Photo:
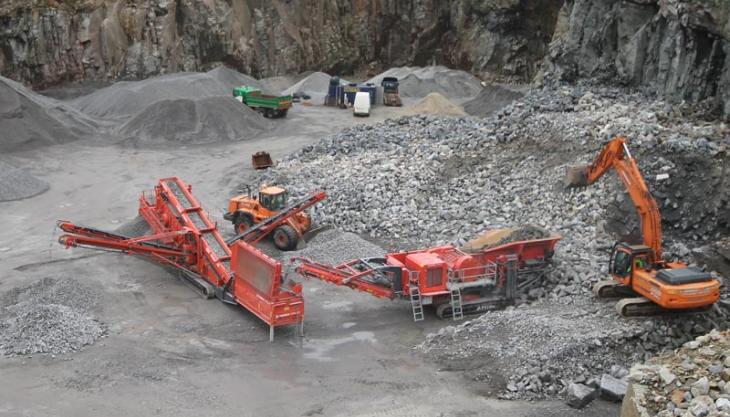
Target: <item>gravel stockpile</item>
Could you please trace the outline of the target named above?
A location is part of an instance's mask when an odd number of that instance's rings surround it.
[[[661,417],[668,417],[684,415],[696,416],[723,416],[730,413],[730,335],[727,331],[721,332],[713,331],[684,344],[681,348],[632,367],[629,377],[631,384],[630,397],[624,405],[624,409],[632,409],[639,415],[649,415]]]
[[[70,307],[57,304],[24,304],[15,305],[11,310],[15,314],[0,325],[0,354],[9,356],[14,355],[23,355],[40,353],[61,354],[78,350],[93,343],[105,333],[105,327],[100,323],[86,315],[79,313]]]
[[[20,84],[4,77],[0,77],[0,128],[3,132],[0,136],[0,152],[7,152],[41,146],[45,146],[66,143],[85,136],[92,132],[98,126],[95,122],[71,107],[53,99],[39,95],[27,89]]]
[[[401,112],[405,115],[428,114],[450,116],[465,116],[466,114],[462,108],[462,107],[454,103],[439,93],[429,93],[428,95],[413,105],[406,108]]]
[[[592,161],[605,143],[618,134],[625,135],[663,214],[666,257],[695,261],[694,248],[730,235],[730,191],[722,182],[729,163],[727,149],[730,144],[725,125],[690,121],[678,116],[676,108],[624,90],[586,84],[567,86],[548,83],[544,89],[532,92],[485,119],[442,117],[423,115],[352,127],[296,152],[260,177],[261,182],[283,184],[295,195],[322,188],[328,192],[328,200],[313,214],[317,223],[330,224],[353,233],[367,233],[385,242],[394,241],[421,247],[450,243],[460,246],[487,229],[531,224],[561,235],[552,267],[547,271],[542,288],[535,288],[518,300],[518,304],[541,302],[561,306],[559,310],[566,317],[549,326],[553,311],[517,309],[502,316],[487,314],[471,332],[465,326],[458,334],[437,335],[423,348],[437,359],[464,370],[463,363],[479,362],[495,353],[487,338],[512,337],[515,348],[533,326],[546,332],[540,338],[554,350],[506,362],[507,366],[497,390],[509,398],[538,398],[564,395],[569,382],[601,379],[607,365],[629,366],[631,361],[675,346],[699,334],[728,324],[727,313],[719,305],[712,313],[674,320],[625,321],[615,314],[612,303],[596,302],[589,291],[593,284],[607,277],[608,252],[618,237],[639,232],[635,211],[618,178],[612,172],[589,188],[564,190],[563,180],[567,166]],[[540,385],[527,382],[561,364],[573,354],[576,358],[556,380]],[[535,373],[520,361],[541,362]],[[592,330],[575,324],[586,316]],[[459,353],[454,356],[440,356],[441,349]],[[487,372],[475,372],[475,378],[488,378]],[[498,329],[489,322],[505,323]]]
[[[395,77],[399,78],[399,91],[402,96],[415,98],[424,97],[431,93],[435,92],[452,99],[473,97],[477,95],[482,88],[480,80],[465,71],[455,70],[442,66],[431,66],[427,67],[402,67],[392,68],[366,81],[379,86],[384,76]]]
[[[525,93],[498,85],[489,85],[481,90],[477,96],[463,105],[465,112],[471,115],[483,117],[488,116],[506,106],[514,101],[523,97]]]
[[[313,97],[317,100],[323,99],[326,95],[328,91],[331,76],[322,72],[314,72],[297,82],[282,91],[281,95],[291,95],[297,93],[305,93]],[[342,85],[346,84],[347,80],[339,80]]]
[[[258,113],[230,97],[209,97],[198,99],[163,100],[150,105],[130,120],[123,124],[119,130],[121,136],[136,144],[157,144],[171,142],[190,144],[197,144],[227,141],[238,141],[248,139],[270,128],[272,124]]]
[[[106,326],[93,317],[92,312],[98,302],[100,295],[95,289],[74,279],[44,278],[28,286],[14,289],[0,295],[0,355],[19,355],[39,353],[60,354],[78,350],[93,343],[106,333]]]
[[[41,180],[24,170],[16,167],[6,162],[0,160],[0,202],[17,200],[32,197],[48,190],[49,186],[46,182]]]
[[[118,82],[72,101],[73,106],[90,115],[117,120],[124,120],[145,112],[147,107],[166,100],[195,100],[219,96],[231,97],[233,87],[245,84],[252,84],[258,87],[258,82],[253,78],[225,68],[217,68],[206,73],[175,73],[133,82]]]
[[[353,233],[344,232],[337,230],[331,229],[322,232],[316,236],[313,240],[308,242],[305,248],[299,251],[293,252],[288,252],[294,257],[301,257],[327,264],[336,265],[349,260],[360,258],[377,257],[381,257],[385,255],[385,251],[380,247],[361,238]]]

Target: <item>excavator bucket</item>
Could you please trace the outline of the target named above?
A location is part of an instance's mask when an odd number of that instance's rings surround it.
[[[271,157],[269,153],[262,151],[252,154],[252,166],[256,169],[265,169],[273,166],[273,162]]]
[[[566,188],[588,186],[587,174],[588,166],[584,165],[580,165],[578,166],[571,166],[566,169],[566,175],[564,179],[564,183]]]

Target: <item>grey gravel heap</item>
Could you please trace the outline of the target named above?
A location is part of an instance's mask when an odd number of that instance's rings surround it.
[[[385,253],[383,249],[376,245],[367,241],[352,233],[343,232],[334,229],[321,232],[312,240],[308,242],[305,248],[299,251],[291,252],[287,252],[287,257],[302,257],[319,262],[334,265],[353,259],[373,257],[382,257]]]
[[[92,313],[100,295],[96,290],[73,279],[44,278],[28,286],[14,289],[0,295],[0,355],[23,355],[40,353],[61,354],[78,350],[93,343],[106,334],[106,326],[95,318]]]

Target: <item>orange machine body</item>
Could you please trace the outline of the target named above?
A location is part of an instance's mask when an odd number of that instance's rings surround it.
[[[582,185],[590,185],[596,181],[611,168],[615,170],[630,196],[640,219],[644,245],[633,245],[619,242],[614,247],[610,263],[610,271],[614,280],[666,309],[692,309],[712,305],[718,301],[720,283],[708,274],[688,267],[684,262],[665,262],[662,255],[662,229],[659,209],[646,184],[635,160],[630,154],[625,137],[617,137],[607,144],[591,165],[585,168]]]

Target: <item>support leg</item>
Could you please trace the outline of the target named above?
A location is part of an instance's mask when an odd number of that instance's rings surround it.
[[[304,336],[304,324],[303,319],[300,323],[299,330],[299,336],[302,337]]]
[[[274,335],[275,331],[274,330],[274,325],[270,326],[270,330],[269,341],[272,342],[274,341]]]

